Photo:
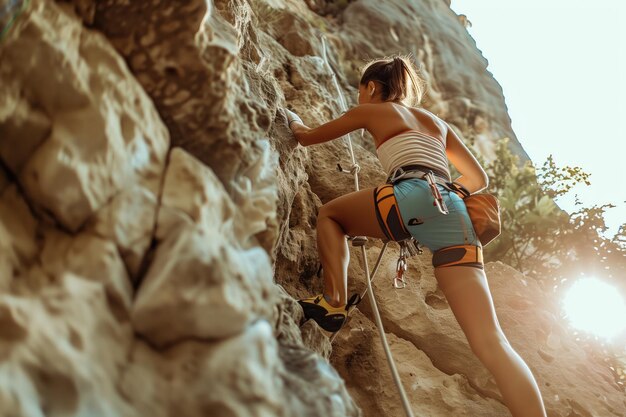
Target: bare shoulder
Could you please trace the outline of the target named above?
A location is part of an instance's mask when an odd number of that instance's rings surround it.
[[[368,103],[369,104],[358,104],[353,106],[342,112],[341,117],[348,118],[363,117],[363,115],[371,114],[373,110],[372,105]]]
[[[349,111],[353,111],[356,114],[373,114],[376,110],[380,111],[381,110],[377,108],[376,104],[370,103],[365,103],[363,104],[358,104],[349,109]]]
[[[429,116],[432,120],[439,124],[446,125],[446,122],[437,115],[426,109],[422,107],[411,107],[412,110],[417,114],[425,115]]]
[[[370,127],[368,122],[372,120],[375,115],[380,115],[380,108],[377,107],[376,104],[368,103],[358,104],[348,109],[343,115],[344,118],[352,119],[357,121],[365,127]]]
[[[446,122],[437,115],[426,109],[421,107],[411,107],[410,109],[422,126],[423,126],[432,133],[439,133],[442,137],[446,136],[449,130],[449,127]]]

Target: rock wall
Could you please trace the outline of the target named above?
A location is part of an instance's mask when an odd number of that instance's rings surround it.
[[[295,299],[321,289],[314,235],[317,208],[323,203],[352,190],[352,177],[336,174],[335,163],[350,164],[342,141],[306,148],[298,146],[276,109],[289,103],[312,127],[340,114],[331,76],[322,63],[320,33],[326,33],[332,52],[331,61],[346,96],[354,104],[359,66],[368,58],[399,52],[414,54],[429,85],[427,107],[448,120],[488,158],[496,138],[513,135],[500,88],[486,70],[486,61],[445,1],[376,2],[365,0],[345,2],[262,0],[199,1],[31,0],[0,45],[0,416],[399,416],[403,414],[365,301],[333,344],[313,322],[301,324],[302,312]],[[384,259],[375,289],[396,360],[417,416],[508,415],[492,379],[472,355],[433,277],[428,253],[411,260],[408,289],[396,292],[389,285],[398,252],[393,247]],[[626,403],[607,366],[587,355],[561,325],[556,306],[536,285],[508,266],[488,264],[488,273],[502,327],[537,376],[551,416],[623,416]],[[381,183],[384,175],[367,134],[362,139],[353,134],[363,188]],[[350,291],[361,291],[365,285],[361,260],[355,255],[350,267]],[[366,249],[373,262],[382,244],[370,240]]]

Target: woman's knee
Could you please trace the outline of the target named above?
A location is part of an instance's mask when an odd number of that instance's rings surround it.
[[[318,227],[325,222],[329,220],[335,223],[345,231],[344,227],[340,219],[335,210],[330,203],[326,203],[318,209],[317,224]]]
[[[320,219],[326,217],[326,218],[331,217],[332,210],[329,203],[327,203],[323,205],[318,209],[318,219]]]
[[[504,333],[500,329],[497,329],[472,337],[468,339],[471,348],[474,354],[486,365],[493,360],[502,357],[503,354],[507,354],[510,349],[512,349]]]
[[[320,220],[327,219],[334,220],[332,221],[338,222],[336,218],[336,214],[335,211],[330,203],[326,203],[319,208],[318,213],[318,224]]]

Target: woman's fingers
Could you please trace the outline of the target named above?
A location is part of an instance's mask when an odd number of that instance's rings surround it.
[[[289,126],[293,121],[297,121],[300,123],[302,123],[302,119],[294,112],[286,108],[283,108],[284,113],[287,119],[287,122]]]

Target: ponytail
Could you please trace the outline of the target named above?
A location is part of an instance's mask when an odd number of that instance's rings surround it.
[[[400,56],[395,57],[375,60],[369,63],[363,71],[360,84],[365,85],[370,81],[378,81],[382,86],[382,91],[381,96],[384,101],[399,101],[409,106],[418,105],[422,99],[424,87],[423,86],[424,82],[418,75],[408,57]]]
[[[407,77],[405,69],[404,61],[400,58],[396,56],[393,59],[390,64],[391,66],[389,84],[389,93],[386,100],[393,101],[399,100],[401,101],[406,98],[407,92]]]

